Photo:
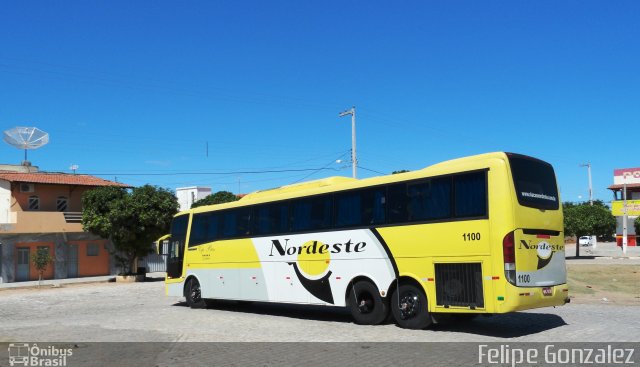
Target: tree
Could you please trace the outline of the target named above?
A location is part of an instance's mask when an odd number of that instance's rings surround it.
[[[171,191],[149,185],[135,188],[130,191],[119,187],[102,187],[86,191],[82,198],[83,208],[82,222],[84,230],[112,241],[116,251],[116,258],[125,274],[131,274],[138,258],[148,255],[152,250],[151,243],[156,239],[169,231],[172,218],[177,211],[179,206],[177,200]]]
[[[392,174],[397,174],[409,172],[411,171],[403,169],[401,170],[393,171]]]
[[[38,282],[38,286],[40,286],[43,275],[47,268],[54,260],[50,254],[48,248],[38,248],[36,252],[32,255],[31,260],[35,267],[38,272],[39,277]]]
[[[191,207],[192,208],[208,205],[218,204],[236,201],[239,199],[236,195],[230,192],[226,191],[219,191],[207,196],[193,203]]]
[[[615,218],[612,214],[606,207],[599,205],[590,206],[587,202],[564,209],[564,225],[565,235],[572,236],[576,236],[577,240],[581,236],[593,235],[600,236],[610,236],[615,230],[616,226],[616,222]],[[576,257],[579,257],[579,241],[576,241]]]

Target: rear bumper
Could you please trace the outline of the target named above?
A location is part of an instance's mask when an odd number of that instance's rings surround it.
[[[548,287],[518,287],[508,284],[506,288],[505,296],[503,301],[498,301],[497,308],[497,313],[504,313],[544,307],[557,306],[561,306],[570,302],[568,289],[568,285],[564,284]],[[543,288],[550,288],[552,294],[548,295],[543,294]]]

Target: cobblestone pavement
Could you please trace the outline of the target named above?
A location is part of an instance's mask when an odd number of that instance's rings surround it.
[[[180,299],[164,297],[164,282],[152,282],[129,284],[108,283],[71,285],[60,288],[5,290],[0,292],[0,342],[75,342],[108,341],[115,342],[138,341],[321,341],[326,342],[339,341],[370,342],[391,341],[402,342],[417,341],[520,342],[579,341],[612,342],[618,341],[635,342],[640,341],[640,307],[599,304],[569,304],[562,307],[540,309],[490,317],[480,317],[464,324],[441,324],[431,329],[418,331],[401,329],[391,323],[377,326],[362,326],[353,324],[349,314],[343,309],[324,307],[257,303],[251,304],[239,304],[232,302],[218,302],[211,309],[191,310]]]

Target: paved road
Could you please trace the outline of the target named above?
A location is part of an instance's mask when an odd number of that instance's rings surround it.
[[[439,325],[430,330],[413,331],[401,329],[392,324],[373,326],[354,325],[344,309],[292,305],[256,304],[244,305],[228,302],[221,302],[207,310],[191,310],[179,299],[165,297],[163,281],[143,283],[127,284],[106,283],[65,286],[61,288],[6,290],[0,291],[0,342],[21,341],[25,342],[52,341],[64,342],[115,341],[346,341],[368,342],[389,341],[491,341],[504,342],[595,341],[599,342],[640,341],[640,307],[599,304],[571,304],[564,306],[477,319],[466,324]]]

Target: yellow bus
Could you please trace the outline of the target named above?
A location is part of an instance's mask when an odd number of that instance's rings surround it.
[[[412,329],[426,328],[441,314],[471,315],[503,313],[541,307],[562,305],[569,301],[564,250],[563,217],[554,170],[550,164],[525,155],[497,152],[450,160],[417,171],[358,180],[344,177],[335,177],[251,193],[236,202],[195,208],[178,214],[174,218],[168,243],[166,295],[186,298],[189,307],[202,308],[212,299],[346,306],[358,324],[380,324],[391,314],[399,326]]]

